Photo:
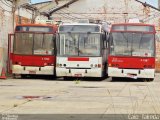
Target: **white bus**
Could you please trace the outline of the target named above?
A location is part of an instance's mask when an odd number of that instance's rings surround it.
[[[107,71],[107,48],[108,46],[107,41],[107,37],[108,33],[102,28],[104,28],[101,24],[85,23],[67,23],[59,26],[57,38],[57,50],[56,69],[56,73],[57,77],[102,77],[106,75]]]

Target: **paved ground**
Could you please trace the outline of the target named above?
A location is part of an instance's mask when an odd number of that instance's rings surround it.
[[[160,114],[160,74],[156,74],[156,79],[152,82],[146,82],[134,80],[127,79],[127,80],[110,81],[110,79],[106,79],[101,81],[91,80],[78,81],[72,80],[65,81],[60,79],[58,80],[50,80],[30,78],[31,79],[14,79],[0,80],[0,113],[25,114],[41,114],[39,113],[48,114],[132,114],[136,113],[140,114],[142,113],[146,114],[150,113],[156,114]]]

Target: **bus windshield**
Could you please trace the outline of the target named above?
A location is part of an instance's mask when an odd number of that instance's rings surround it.
[[[100,27],[97,25],[62,25],[64,26],[60,26],[59,29],[60,32],[100,32]]]
[[[16,31],[21,32],[19,31],[23,32],[21,31],[26,32],[53,32],[53,28],[52,27],[44,26],[16,26]]]
[[[27,33],[15,33],[14,51],[15,54],[26,55],[53,55],[54,53],[54,41],[55,39],[53,34],[43,34]]]
[[[86,33],[61,33],[60,36],[60,49],[59,54],[62,56],[100,56],[100,34]]]
[[[110,40],[110,55],[117,56],[130,56],[153,57],[155,56],[154,38],[154,34],[138,33],[128,32],[112,32],[110,35],[109,42]]]

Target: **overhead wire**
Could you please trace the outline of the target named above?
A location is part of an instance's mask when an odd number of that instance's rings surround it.
[[[3,0],[6,4],[12,7],[13,7],[13,4],[9,4],[8,1],[4,0]]]
[[[0,6],[1,10],[12,13],[12,11],[9,11]]]
[[[0,2],[6,6],[11,8],[12,7],[8,5],[1,0],[0,1]]]
[[[72,13],[70,14],[76,14],[72,11],[67,9],[64,9],[67,11]],[[88,16],[83,14],[80,15],[80,14],[77,15],[83,16],[88,18]],[[89,17],[92,18],[94,17]]]
[[[60,13],[61,12],[56,12],[58,13],[67,15],[76,19],[81,19],[78,17],[74,16],[70,14],[65,13],[63,10],[58,10],[62,12]]]
[[[59,16],[61,16],[71,20],[75,20],[75,18],[68,16],[64,14],[59,14]]]
[[[66,18],[70,20],[75,20],[75,18],[68,16],[65,14],[57,14],[60,16]]]
[[[81,17],[82,16],[86,18],[90,18],[94,19],[94,17],[89,16],[82,14],[77,14],[76,12],[76,16],[77,15],[81,16],[79,17],[79,19],[83,17]],[[72,14],[73,17],[73,14],[75,14],[74,12],[70,10],[64,9],[69,12],[71,13],[69,14]],[[66,12],[66,14],[67,14],[67,13]]]
[[[0,2],[10,8],[13,8],[8,4],[6,3],[2,0],[0,0]],[[12,13],[12,9],[11,11],[7,10],[1,6],[0,5],[1,10]]]

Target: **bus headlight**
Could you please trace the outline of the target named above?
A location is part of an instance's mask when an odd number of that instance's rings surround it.
[[[108,67],[119,67],[119,64],[108,64]]]
[[[89,65],[92,67],[93,67],[93,64]]]
[[[98,68],[101,68],[103,66],[100,64],[98,64]]]

